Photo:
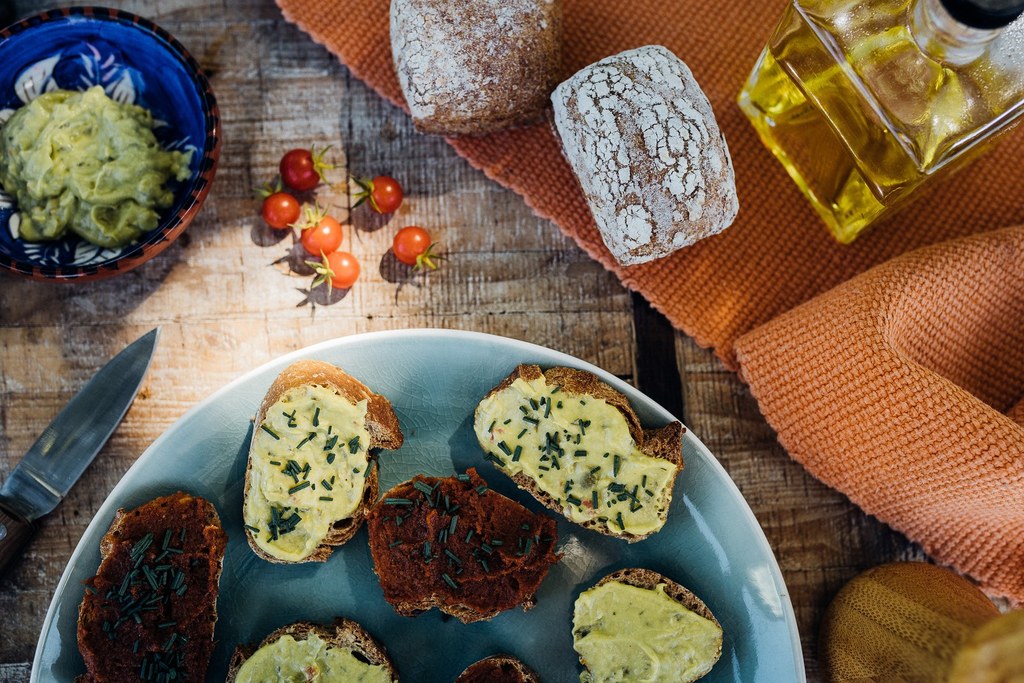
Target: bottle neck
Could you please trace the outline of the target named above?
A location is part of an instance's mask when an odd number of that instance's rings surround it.
[[[978,59],[985,51],[989,44],[997,38],[1003,28],[981,29],[968,26],[956,20],[943,5],[941,0],[916,0],[911,15],[910,26],[912,34],[920,49],[937,61],[956,66],[966,65]]]

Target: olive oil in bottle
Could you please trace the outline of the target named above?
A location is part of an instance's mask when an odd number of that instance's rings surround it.
[[[739,103],[764,142],[784,166],[839,242],[849,243],[866,227],[905,203],[918,187],[976,157],[999,131],[1005,130],[1024,110],[1024,20],[1013,22],[1024,10],[1024,0],[791,0],[739,97]]]

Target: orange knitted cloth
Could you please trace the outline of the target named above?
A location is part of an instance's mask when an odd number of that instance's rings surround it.
[[[1024,497],[1022,429],[996,410],[1024,415],[1024,360],[1020,229],[947,246],[894,263],[743,339],[745,375],[784,445],[815,474],[923,545],[938,558],[973,574],[991,589],[1024,602]],[[992,153],[849,246],[837,245],[736,106],[735,99],[784,7],[784,1],[564,0],[565,76],[609,54],[651,43],[666,45],[688,64],[710,99],[732,154],[740,199],[740,216],[730,229],[662,260],[626,268],[617,265],[603,245],[581,192],[548,124],[477,138],[450,139],[457,152],[494,180],[520,194],[538,215],[549,219],[631,288],[640,292],[674,324],[736,368],[735,339],[871,267],[917,247],[1024,222],[1019,180],[1024,163],[1024,133],[1012,132]],[[388,100],[404,107],[392,63],[388,27],[389,0],[277,0],[285,15]],[[828,329],[829,316],[865,314],[877,306],[879,329],[861,319]],[[934,259],[949,270],[916,275],[909,271]],[[795,334],[815,320],[819,336]],[[963,305],[948,311],[937,308],[946,297]],[[1016,280],[1008,278],[1016,255]]]

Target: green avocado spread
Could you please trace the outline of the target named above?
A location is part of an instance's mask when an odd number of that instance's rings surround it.
[[[370,435],[366,425],[367,400],[353,404],[326,386],[305,385],[288,390],[267,410],[263,421],[256,425],[250,449],[248,481],[243,509],[244,522],[255,543],[268,554],[283,561],[298,562],[305,561],[329,535],[334,524],[352,517],[360,506],[370,465],[369,454]]]
[[[647,683],[679,683],[695,680],[709,671],[717,659],[722,645],[722,630],[717,624],[691,611],[665,593],[664,584],[660,584],[653,590],[612,581],[583,592],[575,602],[573,624],[574,647],[587,670],[579,678],[584,683],[642,682]]]
[[[293,682],[304,683],[315,681],[322,683],[391,683],[393,679],[385,666],[371,664],[357,657],[348,649],[332,647],[312,632],[306,639],[297,641],[291,635],[286,635],[261,648],[242,664],[235,679],[237,683]]]
[[[519,377],[508,387],[485,398],[478,406],[475,416],[475,431],[480,445],[503,471],[511,475],[522,473],[534,481],[537,487],[557,501],[565,517],[577,523],[595,521],[615,533],[644,535],[658,531],[664,524],[677,466],[671,462],[646,455],[637,448],[625,418],[616,407],[601,399],[572,393],[547,384],[544,376],[529,380]]]
[[[15,112],[0,130],[0,185],[16,197],[21,217],[18,236],[29,241],[58,240],[70,230],[91,243],[107,248],[127,245],[159,225],[158,209],[165,209],[173,203],[173,192],[166,186],[170,180],[184,181],[189,177],[191,152],[162,151],[153,133],[154,120],[150,112],[136,105],[122,104],[110,99],[99,85],[82,92],[59,90],[43,94]]]

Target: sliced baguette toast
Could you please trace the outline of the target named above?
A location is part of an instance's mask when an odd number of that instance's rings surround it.
[[[574,647],[580,655],[580,661],[587,670],[581,679],[593,683],[599,683],[605,679],[591,671],[588,662],[578,646],[579,639],[585,637],[587,627],[580,623],[580,603],[589,592],[608,584],[616,583],[650,591],[657,591],[660,585],[666,596],[697,616],[704,626],[704,638],[679,636],[669,656],[678,656],[689,668],[690,676],[665,678],[663,674],[655,680],[659,683],[686,683],[697,680],[709,672],[721,656],[722,648],[722,627],[710,610],[692,591],[652,570],[641,568],[629,568],[613,572],[602,579],[591,589],[580,595],[574,608],[573,633]],[[609,638],[616,634],[604,633],[598,648],[608,651]],[[646,607],[633,600],[626,611],[642,612]],[[643,638],[640,632],[632,630],[622,636]],[[663,662],[662,670],[668,670],[668,665]],[[669,622],[662,622],[666,628],[670,628]],[[653,647],[649,640],[645,645]],[[613,676],[612,680],[622,680]],[[680,622],[673,622],[673,627]]]
[[[79,648],[88,672],[77,679],[80,683],[115,682],[155,678],[158,672],[173,672],[178,680],[203,680],[214,645],[213,634],[217,618],[216,603],[227,539],[214,506],[204,499],[180,492],[155,499],[131,511],[119,510],[100,544],[101,562],[96,576],[86,582],[86,593],[79,610],[77,633]]]
[[[667,519],[675,480],[684,465],[681,450],[683,427],[677,420],[657,429],[644,429],[627,397],[587,371],[557,366],[544,371],[537,365],[521,365],[486,395],[476,409],[474,424],[479,443],[496,468],[547,507],[586,528],[631,542],[642,540],[661,529]],[[528,471],[530,454],[541,452],[534,471]],[[591,423],[599,416],[605,417],[603,424],[611,425],[606,431]],[[560,439],[555,447],[548,450],[548,433]],[[590,428],[590,436],[579,423],[582,419]],[[554,462],[548,457],[560,451]]]
[[[548,516],[533,513],[515,501],[489,489],[473,468],[464,474],[445,478],[418,476],[389,490],[368,516],[369,541],[373,562],[386,600],[402,615],[412,616],[434,607],[467,623],[489,619],[504,611],[520,605],[525,611],[535,605],[535,595],[550,567],[558,561],[556,522]]]
[[[390,402],[336,366],[321,361],[303,360],[286,367],[271,385],[255,418],[245,481],[243,512],[249,545],[258,556],[275,563],[325,561],[334,549],[354,537],[378,494],[378,477],[375,460],[378,449],[398,449],[404,438]],[[328,414],[326,402],[333,401],[354,409],[366,404],[358,426],[336,427],[318,417]],[[345,494],[344,483],[354,507],[335,519],[327,508]],[[295,550],[279,548],[296,530],[304,546]],[[320,528],[314,528],[314,518],[319,518]],[[337,413],[349,421],[348,412]],[[276,491],[273,502],[267,491]],[[270,508],[279,508],[276,516]]]
[[[279,628],[270,634],[256,647],[238,646],[234,652],[230,661],[226,683],[235,683],[242,665],[259,650],[276,642],[286,635],[297,641],[304,641],[315,635],[326,644],[328,649],[349,650],[358,661],[383,668],[386,677],[396,683],[399,679],[396,671],[384,647],[373,638],[363,627],[353,620],[338,618],[331,626],[307,622],[300,622]],[[312,680],[315,673],[307,671],[307,675]]]
[[[540,683],[539,677],[521,661],[515,657],[503,654],[491,656],[478,661],[471,665],[459,675],[454,683]]]

